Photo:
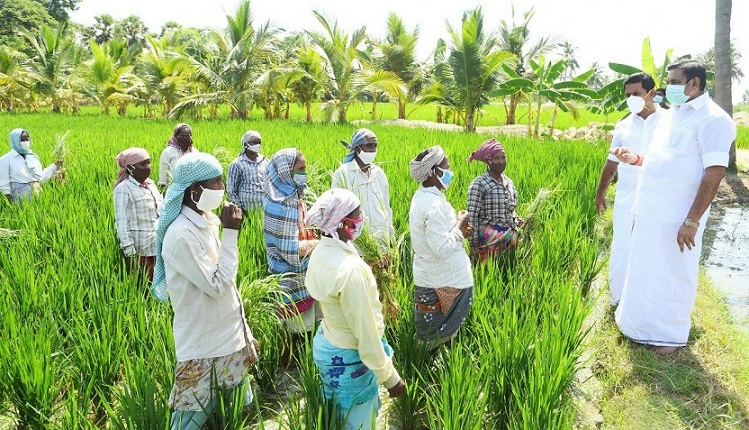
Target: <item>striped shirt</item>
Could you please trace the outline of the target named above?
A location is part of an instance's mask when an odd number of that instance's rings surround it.
[[[471,239],[471,245],[478,246],[478,233],[490,224],[509,226],[514,229],[518,230],[518,219],[515,211],[518,201],[517,191],[512,180],[505,175],[501,175],[502,181],[495,180],[488,171],[473,180],[468,189],[468,210],[469,222],[475,227],[475,232]]]
[[[126,180],[117,185],[113,192],[115,212],[115,220],[116,232],[120,242],[120,246],[126,256],[156,256],[156,224],[163,199],[152,179],[147,179],[145,185],[137,182],[132,176],[128,176]]]
[[[255,162],[244,154],[232,161],[228,168],[227,185],[227,191],[229,200],[235,203],[244,211],[261,208],[263,204],[264,188],[264,183],[267,177],[267,168],[270,161],[260,153]]]

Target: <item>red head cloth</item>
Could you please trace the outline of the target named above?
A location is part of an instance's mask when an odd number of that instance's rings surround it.
[[[494,156],[495,154],[504,150],[502,144],[495,139],[492,138],[482,143],[480,147],[469,156],[467,160],[469,162],[476,160],[486,162]]]
[[[137,147],[133,147],[120,152],[115,159],[119,167],[118,177],[114,185],[116,187],[118,184],[127,179],[128,173],[127,166],[141,162],[150,158],[149,154],[145,149]]]

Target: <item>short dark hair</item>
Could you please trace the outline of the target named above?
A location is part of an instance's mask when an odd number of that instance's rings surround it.
[[[678,69],[682,71],[687,78],[688,81],[696,77],[700,79],[699,89],[702,91],[705,89],[707,76],[705,65],[700,62],[695,60],[688,59],[686,60],[679,60],[668,65],[667,67],[667,71]]]
[[[643,88],[647,91],[652,90],[655,86],[655,82],[652,76],[644,72],[641,72],[630,75],[624,82],[624,86],[631,84],[641,83]]]
[[[661,92],[665,94],[665,88],[658,88],[657,87],[656,92]]]

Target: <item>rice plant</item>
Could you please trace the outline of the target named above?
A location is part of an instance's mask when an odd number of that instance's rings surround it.
[[[413,318],[413,283],[408,218],[410,200],[419,185],[409,178],[408,162],[425,147],[440,143],[450,156],[456,176],[445,196],[456,209],[465,209],[467,186],[483,167],[462,162],[484,138],[467,134],[371,125],[379,139],[378,158],[389,179],[395,230],[401,235],[391,249],[386,278],[379,278],[383,301],[397,303],[401,312],[387,312],[386,337],[395,350],[394,363],[407,385],[407,394],[393,401],[388,414],[404,428],[454,428],[460,416],[468,428],[571,428],[575,410],[569,390],[587,334],[581,321],[589,314],[592,298],[584,295],[600,266],[593,193],[606,146],[575,142],[537,143],[514,137],[502,138],[510,158],[507,170],[519,193],[519,215],[534,219],[514,252],[474,267],[474,306],[450,350],[427,351],[416,340]],[[65,182],[44,187],[42,193],[27,203],[0,207],[0,243],[9,258],[0,258],[0,414],[0,423],[11,422],[22,428],[61,428],[168,429],[171,411],[168,402],[175,369],[171,307],[149,299],[146,286],[125,272],[113,224],[112,184],[116,175],[113,156],[136,141],[156,159],[174,126],[170,121],[80,115],[15,114],[0,116],[2,130],[22,126],[38,137],[59,135],[62,142],[74,133],[76,146],[38,147],[40,158],[65,157]],[[249,325],[261,343],[260,361],[249,370],[255,387],[255,405],[248,409],[227,398],[218,425],[259,427],[266,421],[287,428],[335,428],[337,412],[324,400],[308,343],[297,353],[298,375],[279,368],[281,347],[289,342],[275,312],[282,299],[276,283],[268,274],[262,228],[262,210],[247,213],[239,240],[239,288]],[[236,142],[247,128],[261,130],[267,155],[290,145],[300,148],[309,161],[309,202],[329,186],[329,173],[340,165],[340,136],[349,136],[356,126],[230,120],[194,122],[197,148],[211,153],[224,142]],[[282,382],[294,378],[290,394]]]

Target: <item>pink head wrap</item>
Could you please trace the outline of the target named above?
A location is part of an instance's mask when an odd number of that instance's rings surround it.
[[[354,193],[346,189],[334,188],[324,192],[317,200],[308,211],[304,221],[308,227],[318,227],[320,231],[337,239],[337,230],[341,225],[344,218],[360,206],[360,201]]]
[[[480,145],[480,147],[469,156],[467,160],[469,162],[476,160],[485,162],[490,159],[491,159],[493,155],[504,150],[502,144],[495,139],[491,138]]]
[[[127,179],[128,173],[127,166],[141,162],[151,158],[145,149],[137,147],[132,147],[121,152],[114,158],[120,168],[117,179],[114,185],[116,187],[118,184]]]

